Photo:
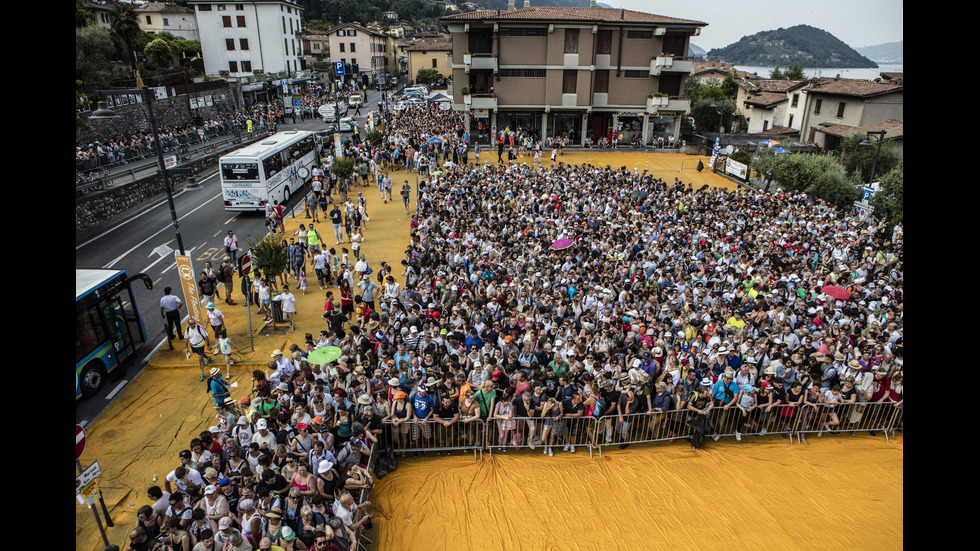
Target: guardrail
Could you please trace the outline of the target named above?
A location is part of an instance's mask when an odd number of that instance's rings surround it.
[[[483,453],[504,453],[512,449],[542,450],[544,454],[553,455],[559,445],[564,453],[587,449],[591,459],[596,449],[602,457],[604,447],[689,439],[693,435],[692,414],[684,409],[664,412],[648,412],[623,415],[612,414],[601,418],[521,417],[464,420],[448,423],[432,420],[421,422],[415,420],[387,421],[378,449],[389,448],[403,457],[410,452],[415,455],[433,452],[449,454],[454,451],[473,452],[475,461],[482,460]],[[779,435],[805,442],[808,434],[868,432],[876,436],[880,431],[889,442],[904,422],[904,409],[891,403],[825,404],[815,406],[778,405],[770,407],[764,406],[743,410],[734,404],[727,409],[714,406],[705,422],[705,437],[715,440],[732,437],[737,440],[753,436]]]

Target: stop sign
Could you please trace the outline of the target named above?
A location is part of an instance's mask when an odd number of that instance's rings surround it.
[[[251,260],[249,255],[244,255],[242,258],[241,269],[242,273],[246,276],[250,274]]]
[[[83,452],[85,446],[85,442],[86,438],[84,429],[80,425],[76,424],[76,460],[79,459]]]

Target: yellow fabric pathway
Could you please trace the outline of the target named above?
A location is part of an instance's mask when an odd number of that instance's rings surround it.
[[[754,441],[709,443],[705,449],[695,452],[685,443],[637,446],[625,451],[614,448],[590,461],[587,449],[579,448],[575,456],[562,452],[552,457],[542,456],[539,449],[484,456],[484,462],[474,462],[472,455],[405,459],[373,489],[374,528],[368,534],[377,550],[558,551],[616,550],[797,549],[899,549],[903,547],[903,437],[888,443],[883,437],[838,435],[812,440],[810,445],[791,445],[783,438],[767,437]]]
[[[98,482],[116,527],[106,530],[110,542],[125,548],[131,528],[135,525],[137,508],[149,503],[145,491],[154,484],[164,488],[164,477],[178,465],[177,456],[202,431],[215,423],[213,405],[199,379],[198,358],[186,359],[181,341],[175,341],[175,351],[159,350],[150,361],[148,367],[87,430],[87,446],[81,460],[84,468],[97,459],[104,473]],[[273,349],[288,350],[290,344],[302,345],[305,332],[317,333],[326,326],[321,317],[325,292],[318,289],[313,269],[308,269],[309,280],[306,296],[296,290],[296,279],[290,279],[290,287],[297,300],[296,332],[277,336],[260,334],[265,326],[253,305],[252,326],[256,350],[250,351],[248,324],[239,278],[235,277],[233,297],[239,305],[217,304],[224,314],[230,338],[245,352],[233,354],[236,360],[229,383],[238,383],[230,392],[236,400],[251,391],[251,370],[264,369]],[[415,212],[416,175],[402,170],[392,172],[394,201],[384,205],[376,185],[352,188],[351,196],[356,198],[359,191],[367,197],[370,220],[366,226],[363,250],[375,271],[383,260],[392,265],[394,278],[404,285],[400,262],[409,243],[409,220]],[[737,186],[706,169],[700,174],[693,169],[699,159],[707,166],[709,157],[631,152],[627,150],[568,151],[557,161],[572,164],[650,169],[650,174],[671,183],[675,177],[697,189],[706,184],[733,189]],[[76,550],[100,551],[104,548],[89,507],[76,504]],[[350,245],[334,245],[332,226],[327,217],[315,224],[327,249]],[[296,209],[296,216],[285,219],[286,239],[302,224],[310,225],[301,207]],[[406,178],[412,186],[410,213],[406,215],[399,191]],[[462,499],[477,508],[488,502],[484,494],[473,497],[458,496],[457,510],[464,511]],[[543,533],[563,534],[567,527],[537,525],[536,541],[545,541]],[[594,505],[582,501],[580,511],[614,509],[614,505],[596,499]],[[536,507],[546,495],[539,486],[531,504],[522,508]],[[467,514],[473,522],[486,517],[478,508]],[[456,524],[444,524],[436,542],[446,541],[446,531]],[[143,304],[143,315],[158,315],[153,304]],[[496,161],[496,151],[484,151],[480,160]],[[521,521],[497,514],[495,524]],[[398,551],[412,545],[410,538],[407,547],[396,544],[380,548]],[[220,354],[209,367],[225,369]],[[488,538],[485,534],[474,538],[473,546]],[[553,165],[547,155],[542,159],[545,167]],[[391,478],[396,481],[404,472],[400,469]],[[516,161],[531,163],[531,157],[521,157]],[[555,508],[554,516],[568,515]],[[488,531],[496,533],[496,527],[488,524]],[[569,526],[578,526],[569,515]],[[337,287],[330,288],[339,300]],[[569,500],[551,500],[560,505]],[[830,493],[834,486],[819,490]]]

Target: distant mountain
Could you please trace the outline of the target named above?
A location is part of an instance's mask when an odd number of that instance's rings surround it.
[[[903,49],[904,40],[896,42],[856,48],[857,52],[881,64],[903,64]]]
[[[690,42],[689,47],[688,55],[691,57],[700,57],[704,56],[707,52],[703,49]]]
[[[878,65],[826,31],[807,25],[800,25],[792,27],[759,32],[753,35],[744,37],[737,42],[728,46],[711,50],[705,56],[708,61],[724,61],[733,65],[786,67],[796,64],[808,67],[877,68]]]

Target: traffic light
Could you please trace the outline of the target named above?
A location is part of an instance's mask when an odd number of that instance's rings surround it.
[[[359,73],[359,70],[358,65],[356,61],[352,61],[352,70],[354,74]]]
[[[351,67],[351,63],[346,62],[344,63],[345,67],[345,75],[351,75],[352,73]]]

